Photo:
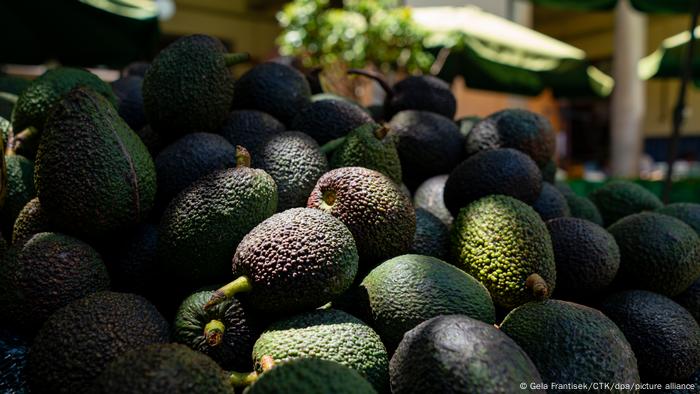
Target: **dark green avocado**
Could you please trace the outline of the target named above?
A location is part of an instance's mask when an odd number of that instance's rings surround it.
[[[547,221],[552,219],[572,216],[566,199],[552,184],[543,181],[541,191],[539,196],[532,205],[544,221]]]
[[[411,253],[425,255],[435,257],[443,260],[448,258],[449,254],[449,232],[447,226],[435,216],[427,210],[420,208],[416,208],[416,231],[411,249]]]
[[[341,145],[333,151],[330,162],[331,168],[352,167],[363,167],[381,172],[400,185],[402,180],[401,164],[394,137],[387,135],[389,131],[388,127],[370,123],[357,128],[348,134]]]
[[[561,193],[564,195],[572,217],[588,220],[600,226],[604,225],[602,216],[601,216],[600,212],[596,206],[590,199],[573,194],[574,193],[567,194]],[[561,189],[557,188],[561,191]]]
[[[32,199],[36,197],[36,192],[34,182],[34,171],[35,167],[33,162],[22,156],[18,155],[5,156],[6,177],[6,184],[7,192],[5,196],[5,200],[0,211],[0,218],[2,222],[2,232],[7,235],[11,235],[14,224],[24,206]]]
[[[285,126],[279,121],[272,116],[263,112],[252,110],[233,110],[229,115],[219,132],[224,137],[234,146],[240,145],[246,148],[251,154],[253,166],[258,168],[260,160],[259,160],[265,142],[273,136],[285,131]]]
[[[117,98],[117,108],[119,114],[129,126],[132,130],[139,130],[146,126],[148,122],[145,113],[142,92],[143,78],[136,76],[125,76],[111,83],[112,89]]]
[[[12,244],[17,245],[23,244],[27,240],[35,234],[43,232],[49,232],[51,228],[48,217],[42,208],[38,198],[35,197],[26,204],[19,214],[14,224],[12,232]]]
[[[662,207],[663,203],[652,193],[643,187],[629,181],[618,180],[609,182],[600,188],[592,192],[588,197],[596,206],[601,214],[606,227],[610,226],[619,220],[627,216],[645,211],[653,211]]]
[[[352,131],[368,123],[373,123],[373,120],[369,114],[356,105],[340,100],[321,100],[312,103],[299,112],[291,124],[291,129],[303,132],[309,135],[321,145],[338,138],[344,137]]]
[[[690,226],[700,235],[700,204],[692,203],[672,203],[656,210],[656,212],[674,217],[682,221]]]

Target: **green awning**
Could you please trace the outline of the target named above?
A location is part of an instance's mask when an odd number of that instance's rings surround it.
[[[430,7],[413,9],[413,17],[417,24],[428,32],[424,45],[436,54],[438,59],[443,58],[444,64],[437,75],[450,82],[459,74],[464,78],[467,86],[478,89],[492,90],[527,95],[537,95],[547,88],[552,88],[556,96],[609,96],[614,84],[612,78],[592,66],[586,59],[585,53],[579,49],[510,21],[482,11],[475,7]]]
[[[639,61],[638,69],[640,77],[645,80],[657,78],[679,78],[682,74],[684,55],[687,51],[690,40],[690,31],[685,31],[664,40],[656,51]],[[692,60],[693,73],[696,86],[700,87],[700,53],[696,52]],[[700,38],[700,26],[695,29],[695,36]],[[696,48],[700,48],[700,43],[696,37]]]
[[[602,11],[614,9],[618,0],[531,0],[532,3],[543,6],[562,9],[581,11]],[[648,13],[691,13],[692,0],[630,0],[633,6],[640,11]]]

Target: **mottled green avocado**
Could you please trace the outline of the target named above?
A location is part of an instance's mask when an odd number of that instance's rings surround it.
[[[402,111],[407,110],[416,110],[432,112],[443,116],[450,119],[454,119],[457,104],[456,99],[448,83],[434,76],[428,75],[410,76],[394,84],[391,94],[387,95],[385,103],[385,112],[387,119]]]
[[[300,111],[291,124],[291,129],[303,132],[315,139],[318,143],[322,145],[332,140],[343,137],[357,128],[369,123],[373,123],[373,120],[369,114],[358,106],[341,100],[320,100],[312,103],[307,107]]]
[[[388,127],[370,123],[353,130],[347,135],[343,142],[332,154],[330,164],[332,168],[351,167],[362,167],[375,170],[387,176],[400,186],[402,182],[401,165],[394,136],[386,135],[389,131]]]
[[[34,182],[34,163],[22,156],[18,155],[5,156],[6,177],[6,187],[7,191],[4,202],[0,211],[0,217],[2,221],[2,233],[10,235],[16,220],[24,206],[31,200],[36,197],[36,192]]]
[[[601,214],[606,227],[610,226],[619,220],[627,216],[645,211],[653,211],[662,207],[663,203],[652,193],[643,187],[629,181],[620,181],[610,181],[600,188],[592,192],[588,197],[596,206]]]

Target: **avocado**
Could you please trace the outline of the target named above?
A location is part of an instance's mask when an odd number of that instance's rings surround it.
[[[602,216],[605,226],[608,227],[624,217],[637,213],[645,211],[653,211],[662,207],[663,203],[652,193],[641,186],[629,181],[618,180],[609,182],[600,188],[592,192],[588,197],[596,205]]]
[[[277,201],[276,185],[271,177],[262,170],[250,168],[250,157],[247,151],[239,147],[236,154],[238,167],[214,172],[201,178],[185,189],[172,200],[161,218],[158,233],[158,260],[161,268],[172,275],[182,288],[192,289],[209,284],[224,282],[229,275],[231,260],[238,244],[249,231],[276,211]]]
[[[12,243],[16,245],[22,244],[32,236],[35,234],[43,232],[49,232],[51,228],[48,217],[42,208],[38,198],[35,197],[26,204],[22,209],[16,219],[14,225],[12,232]]]
[[[308,207],[320,209],[340,219],[351,231],[356,241],[361,263],[361,271],[367,270],[378,263],[389,258],[406,253],[410,248],[416,231],[416,216],[410,200],[392,180],[379,172],[360,167],[345,167],[329,171],[320,178],[308,199]]]
[[[260,155],[259,167],[267,172],[274,180],[277,186],[278,200],[278,212],[297,207],[304,207],[309,196],[319,178],[328,170],[328,163],[326,158],[315,141],[306,134],[298,132],[285,132],[270,137],[263,145]]]
[[[555,149],[555,134],[551,124],[545,117],[529,111],[520,109],[507,109],[488,116],[474,126],[466,138],[466,154],[470,156],[482,151],[500,148],[509,148],[516,149],[530,156],[539,168],[545,168],[549,163],[554,155]]]
[[[675,297],[674,300],[681,305],[687,310],[691,313],[696,320],[700,325],[700,277],[694,281],[692,285],[682,293]]]
[[[416,190],[413,197],[413,203],[416,208],[421,208],[426,210],[440,219],[446,226],[450,227],[452,223],[453,219],[452,215],[445,205],[444,200],[444,187],[449,175],[439,175],[428,179],[421,184]]]
[[[363,378],[358,372],[337,362],[316,358],[301,358],[282,363],[274,367],[260,376],[246,392],[248,394],[270,394],[293,393],[318,394],[376,394],[377,392],[368,381]]]
[[[540,375],[528,356],[516,343],[490,324],[462,315],[439,316],[423,322],[407,332],[390,362],[391,390],[396,394],[425,392],[456,393],[501,393],[522,392],[545,393],[534,386],[543,383]],[[524,389],[519,385],[527,383]]]
[[[535,203],[541,194],[542,188],[541,174],[534,161],[525,154],[517,150],[508,148],[509,149],[497,149],[480,152],[472,156],[463,162],[452,171],[445,185],[444,192],[444,203],[454,217],[462,208],[479,199],[491,195],[503,195],[512,197],[531,205]]]
[[[159,394],[163,393],[182,394],[234,394],[227,375],[213,360],[180,344],[153,344],[137,350],[132,350],[121,355],[111,362],[105,368],[88,388],[87,392],[93,394]]]
[[[620,268],[616,278],[617,285],[624,288],[647,290],[672,297],[686,290],[700,275],[700,239],[692,228],[676,218],[658,213],[645,212],[628,216],[618,221],[608,229],[615,239],[619,247],[621,258]]]
[[[26,371],[27,355],[29,348],[29,343],[27,339],[10,330],[0,328],[0,392],[11,394],[12,393],[23,394],[28,392],[26,378]]]
[[[356,105],[357,106],[364,111],[369,113],[369,111],[364,107],[356,101],[350,98],[336,94],[332,93],[316,93],[311,96],[311,102],[315,102],[325,100],[335,100],[344,101],[350,104]]]
[[[489,291],[495,303],[504,308],[513,308],[529,301],[547,298],[554,290],[556,279],[555,263],[550,236],[544,223],[536,212],[526,204],[511,197],[496,195],[486,197],[472,203],[460,211],[454,222],[451,236],[453,253],[459,267],[480,281]]]
[[[557,298],[583,302],[596,296],[605,290],[613,281],[620,266],[620,250],[613,236],[601,227],[584,219],[570,218],[558,218],[546,222],[552,242],[556,265],[557,279]]]
[[[572,216],[565,197],[551,184],[543,181],[541,191],[539,196],[532,206],[544,221],[547,221],[552,219]]]
[[[0,114],[0,134],[2,135],[2,139],[3,147],[8,147],[13,135],[12,127],[10,122]]]
[[[261,111],[270,114],[287,126],[291,126],[296,115],[303,113],[311,103],[311,91],[308,82],[303,74],[292,67],[272,62],[266,62],[255,66],[242,75],[237,82],[233,102],[233,109],[248,109]],[[293,130],[305,132],[297,128]]]
[[[36,197],[36,192],[34,182],[34,163],[22,156],[18,155],[10,155],[5,157],[6,172],[7,176],[6,181],[6,187],[7,191],[4,203],[0,211],[0,217],[2,220],[2,232],[8,236],[12,234],[12,229],[17,218],[24,206],[32,199]]]
[[[562,192],[570,211],[571,217],[573,217],[587,220],[600,226],[604,225],[602,216],[601,216],[600,212],[596,206],[590,199],[573,194],[563,194]],[[557,189],[561,192],[560,188]]]
[[[547,300],[542,302],[534,302],[523,305],[510,312],[500,326],[501,331],[514,340],[531,358],[545,382],[588,384],[592,382],[603,382],[629,384],[639,384],[640,380],[635,353],[623,334],[613,321],[596,309],[569,302],[557,300]],[[612,392],[600,387],[596,392]],[[550,391],[560,391],[555,387],[551,387]]]
[[[83,391],[105,368],[115,358],[127,351],[138,349],[150,344],[167,342],[169,337],[168,323],[146,299],[132,294],[109,292],[99,292],[75,301],[51,315],[41,328],[30,349],[27,366],[29,386],[33,393],[74,393]]]
[[[112,90],[117,98],[117,105],[118,113],[131,129],[138,130],[146,126],[148,122],[145,113],[142,92],[143,78],[136,76],[125,76],[111,83]]]
[[[400,185],[402,181],[401,162],[396,148],[395,137],[386,135],[389,131],[388,127],[370,123],[359,127],[348,134],[341,145],[333,151],[330,162],[332,168],[351,167],[363,167],[381,172]]]
[[[435,257],[441,259],[447,259],[449,255],[449,232],[447,226],[435,216],[425,209],[416,208],[416,231],[411,249],[411,253],[425,255]]]
[[[260,157],[265,141],[273,136],[285,131],[285,127],[282,123],[272,116],[263,112],[252,110],[233,110],[229,115],[223,126],[218,133],[228,140],[234,146],[241,145],[249,151],[252,157],[254,167],[258,167]]]
[[[112,288],[119,291],[135,293],[147,297],[155,301],[154,293],[158,292],[155,285],[160,281],[157,261],[158,229],[156,225],[149,223],[143,223],[135,227],[128,232],[112,241],[105,254],[105,258],[112,281]]]
[[[231,298],[205,311],[204,307],[213,294],[213,291],[201,291],[188,296],[182,303],[177,312],[173,326],[173,340],[210,357],[225,369],[244,369],[249,365],[250,357],[255,341],[259,335],[258,323],[249,311],[235,298]]]
[[[53,312],[73,301],[95,292],[109,289],[110,282],[106,267],[100,255],[89,245],[75,238],[55,233],[39,233],[34,235],[25,243],[11,248],[4,257],[0,277],[0,315],[11,322],[29,332],[36,331]]]
[[[408,110],[397,113],[391,120],[390,125],[391,130],[390,134],[397,138],[397,146],[402,168],[402,178],[408,187],[413,190],[428,178],[438,175],[448,173],[458,164],[461,158],[461,148],[462,138],[455,123],[449,119],[436,113],[423,111]]]
[[[344,312],[332,309],[319,309],[276,322],[265,330],[256,342],[253,351],[253,359],[256,363],[264,356],[271,356],[277,364],[299,358],[314,357],[337,362],[353,369],[370,382],[378,392],[386,392],[388,388],[388,356],[378,334],[362,321]]]
[[[690,226],[700,235],[700,204],[692,203],[672,203],[656,210],[655,212],[675,217],[675,218],[679,219]]]
[[[42,132],[50,114],[66,94],[78,87],[91,90],[95,96],[100,96],[102,101],[110,104],[114,109],[117,104],[117,99],[109,85],[97,76],[85,70],[67,67],[59,67],[47,71],[31,83],[19,96],[13,112],[12,119],[13,129],[18,133],[29,127],[33,127]]]
[[[79,88],[66,95],[60,103],[56,104],[43,132],[35,164],[35,184],[42,207],[51,221],[60,231],[92,238],[100,238],[138,223],[146,218],[153,204],[156,190],[156,173],[152,158],[139,138],[133,133],[119,116],[113,106],[103,97],[88,90]]]
[[[700,367],[700,327],[690,314],[682,307],[663,295],[641,290],[631,290],[610,295],[601,305],[602,312],[615,322],[631,345],[636,356],[642,381],[663,383],[684,381]]]
[[[228,114],[234,93],[234,80],[229,67],[248,58],[240,54],[226,54],[224,45],[216,38],[204,35],[188,35],[180,38],[161,51],[154,59],[146,73],[143,82],[143,102],[146,115],[151,127],[159,132],[165,140],[172,141],[187,133],[194,132],[216,132],[223,124]]]
[[[374,122],[369,114],[356,105],[342,100],[321,100],[312,103],[300,111],[291,124],[292,129],[306,133],[313,138],[321,145],[338,138],[344,137],[352,131],[366,124]]]
[[[317,308],[331,301],[350,287],[357,273],[358,261],[357,249],[351,233],[341,221],[322,211],[305,208],[293,208],[274,215],[254,228],[243,238],[235,252],[232,268],[236,280],[217,290],[206,307],[209,308],[239,292],[247,292],[247,301],[256,310],[270,313],[289,314]]]
[[[236,166],[236,150],[226,139],[219,135],[208,133],[191,133],[185,135],[162,150],[154,159],[157,177],[156,205],[162,211],[177,194],[202,177],[216,171]]]

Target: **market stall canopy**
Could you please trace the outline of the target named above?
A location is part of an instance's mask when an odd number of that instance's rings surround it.
[[[689,46],[690,38],[690,31],[685,31],[664,40],[656,51],[641,60],[638,67],[640,77],[645,80],[657,78],[678,78],[682,75],[683,69],[684,58]],[[692,59],[692,68],[696,86],[700,87],[700,54],[696,53]],[[700,27],[696,27],[695,32],[695,37],[700,37]],[[698,40],[696,39],[696,47]]]
[[[584,11],[600,11],[613,9],[616,5],[618,0],[530,0],[534,4],[556,8]],[[634,7],[642,12],[651,13],[690,13],[692,9],[692,4],[693,0],[629,0]]]
[[[3,18],[0,27],[0,63],[37,64],[52,60],[57,60],[65,65],[122,67],[132,61],[150,58],[155,51],[159,36],[158,12],[155,2],[150,0],[25,0],[21,1],[0,1],[0,14]]]
[[[547,88],[551,88],[555,95],[568,97],[585,96],[607,96],[611,93],[614,83],[611,77],[594,67],[587,61],[585,53],[577,48],[500,17],[481,11],[478,7],[437,7],[417,8],[413,10],[413,17],[417,24],[428,32],[424,45],[437,54],[438,60],[444,62],[437,75],[450,82],[458,75],[463,76],[466,85],[473,88],[528,95],[537,95]]]

